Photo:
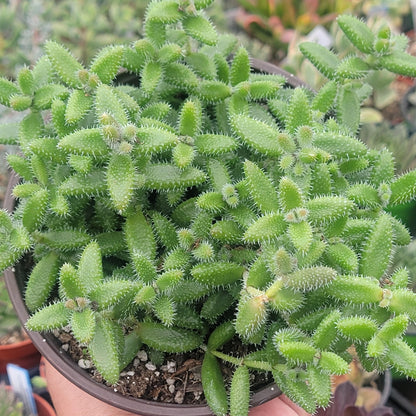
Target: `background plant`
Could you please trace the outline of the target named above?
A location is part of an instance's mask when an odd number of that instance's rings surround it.
[[[4,337],[16,330],[20,328],[20,323],[16,314],[13,307],[6,289],[3,277],[0,277],[0,340]]]
[[[384,209],[416,198],[416,171],[396,176],[391,152],[370,150],[356,137],[360,121],[360,106],[372,89],[364,82],[369,72],[385,69],[408,76],[416,76],[415,58],[405,53],[405,37],[392,34],[386,26],[374,32],[353,16],[340,16],[338,23],[354,47],[355,55],[341,58],[316,43],[302,43],[301,51],[329,80],[317,94],[304,88],[288,89],[282,77],[251,72],[248,52],[230,35],[219,36],[203,10],[210,0],[186,1],[165,0],[149,2],[144,25],[145,37],[128,46],[116,45],[105,47],[86,68],[66,48],[51,40],[45,44],[45,56],[32,68],[21,68],[14,82],[0,78],[0,102],[18,111],[29,111],[21,122],[2,125],[2,141],[19,145],[21,153],[8,156],[8,163],[23,180],[12,192],[19,202],[13,215],[1,210],[0,270],[16,263],[24,253],[30,253],[36,262],[26,282],[25,301],[32,314],[26,327],[40,332],[69,325],[76,339],[85,345],[98,370],[109,383],[117,383],[120,370],[130,362],[141,346],[173,354],[203,348],[202,383],[207,401],[215,415],[245,415],[249,409],[250,371],[267,371],[286,394],[311,413],[331,400],[331,375],[347,373],[352,358],[347,349],[353,343],[365,368],[380,371],[390,367],[416,378],[416,354],[401,338],[409,322],[416,320],[416,294],[407,289],[409,274],[403,269],[386,272],[395,247],[409,244],[410,233]],[[235,367],[228,396],[220,368],[222,361]],[[232,341],[242,345],[238,356],[227,354],[227,344]],[[129,86],[122,83],[121,67],[134,74]]]

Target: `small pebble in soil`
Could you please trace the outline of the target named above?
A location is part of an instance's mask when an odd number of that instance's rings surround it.
[[[141,361],[146,362],[148,360],[148,356],[146,352],[147,351],[141,350],[137,353],[137,358]]]
[[[86,369],[90,369],[92,366],[92,362],[89,360],[84,359],[80,359],[78,362],[78,366],[81,368]]]
[[[183,392],[179,390],[176,394],[174,399],[175,403],[180,404],[182,404],[184,400],[184,394]]]
[[[149,362],[145,364],[145,366],[148,370],[153,371],[155,371],[157,368],[153,363]]]

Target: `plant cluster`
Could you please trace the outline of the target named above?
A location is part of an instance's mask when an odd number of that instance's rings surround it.
[[[327,406],[331,395],[331,375],[347,373],[352,358],[347,349],[353,343],[365,368],[380,371],[392,367],[416,379],[416,354],[401,338],[409,322],[416,320],[416,294],[407,289],[409,276],[404,268],[386,274],[394,248],[411,242],[407,229],[384,209],[416,197],[416,170],[396,177],[391,152],[370,150],[357,138],[360,105],[371,89],[362,81],[369,72],[384,69],[415,77],[416,59],[405,53],[405,40],[385,28],[375,33],[353,16],[341,16],[337,21],[354,46],[357,54],[342,59],[317,44],[303,43],[300,50],[329,80],[317,94],[304,88],[288,88],[281,76],[251,72],[249,54],[229,35],[218,35],[203,10],[212,0],[154,0],[149,3],[144,24],[145,36],[131,45],[104,47],[87,69],[59,44],[51,40],[45,44],[46,55],[32,68],[21,69],[15,82],[0,78],[0,102],[18,111],[28,111],[22,123],[1,126],[2,142],[19,145],[21,153],[8,155],[8,163],[22,179],[12,192],[18,203],[13,215],[1,210],[0,270],[15,264],[27,252],[36,262],[28,277],[24,300],[32,315],[26,324],[30,330],[45,331],[69,325],[75,338],[86,346],[99,372],[110,383],[117,383],[119,373],[133,358],[143,343],[150,349],[173,354],[203,348],[202,381],[205,397],[215,415],[245,415],[249,409],[250,371],[267,371],[290,398],[313,414],[317,406]],[[228,395],[220,366],[223,361],[236,366]],[[238,356],[227,354],[225,344],[239,341],[248,351]],[[135,82],[120,85],[121,67],[134,74]]]

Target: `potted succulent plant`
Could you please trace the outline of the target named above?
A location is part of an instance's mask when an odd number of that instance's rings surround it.
[[[76,385],[107,402],[142,415],[170,414],[195,415],[246,415],[249,410],[251,375],[264,374],[263,383],[274,380],[280,389],[308,412],[327,405],[331,396],[331,375],[347,373],[351,358],[348,349],[353,344],[364,367],[381,372],[390,367],[416,378],[416,354],[401,338],[409,322],[416,319],[416,294],[407,289],[407,270],[386,273],[394,248],[410,243],[409,231],[383,208],[416,198],[416,171],[396,177],[391,152],[369,150],[357,137],[361,103],[371,91],[363,81],[369,71],[387,70],[416,77],[416,59],[405,53],[405,39],[384,27],[375,33],[353,16],[341,16],[337,21],[356,49],[356,55],[341,60],[330,51],[314,43],[303,43],[300,50],[330,81],[317,93],[302,87],[288,88],[284,77],[251,71],[249,55],[230,34],[219,36],[203,11],[211,0],[159,0],[149,2],[144,23],[145,37],[129,46],[110,46],[101,51],[87,69],[56,42],[45,43],[46,55],[33,67],[20,70],[16,82],[0,78],[0,102],[19,111],[29,111],[21,123],[2,126],[0,135],[4,142],[18,144],[22,153],[8,156],[8,162],[21,179],[11,191],[17,201],[14,210],[9,197],[9,211],[0,211],[2,235],[0,269],[6,269],[6,280],[14,303],[28,329],[39,332],[31,335],[42,354]],[[201,375],[204,396],[209,407],[126,398],[117,394],[120,372],[143,350],[156,362],[183,354],[202,362]],[[64,328],[70,332],[108,386],[93,381],[60,349],[50,331]],[[136,85],[119,85],[121,68],[138,76]],[[254,394],[254,404],[264,401]],[[270,385],[263,391],[276,392]]]

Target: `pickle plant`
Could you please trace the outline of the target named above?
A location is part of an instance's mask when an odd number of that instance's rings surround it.
[[[416,294],[407,288],[409,276],[405,268],[386,273],[394,248],[411,242],[407,229],[383,208],[416,198],[416,170],[396,176],[391,152],[370,150],[358,138],[360,104],[370,92],[363,79],[371,72],[383,69],[410,76],[416,76],[416,59],[405,53],[405,39],[384,28],[374,34],[363,22],[351,16],[339,16],[338,23],[354,46],[357,54],[342,59],[317,44],[303,43],[300,50],[330,81],[317,93],[305,88],[288,88],[283,77],[251,71],[249,55],[231,35],[219,35],[203,12],[212,0],[156,0],[149,2],[144,23],[144,37],[129,46],[106,46],[86,68],[63,47],[51,40],[45,44],[46,55],[32,68],[21,69],[15,82],[0,78],[0,102],[26,114],[21,124],[4,124],[0,131],[3,143],[20,145],[20,153],[8,155],[8,163],[22,180],[12,191],[18,202],[13,214],[0,210],[1,231],[0,270],[15,265],[25,253],[34,259],[34,267],[28,274],[24,297],[31,316],[26,324],[30,330],[43,331],[70,326],[72,333],[86,347],[99,372],[108,383],[117,383],[119,373],[142,347],[171,354],[203,349],[202,384],[207,402],[215,415],[246,415],[249,407],[251,371],[266,371],[286,394],[310,413],[328,404],[331,394],[331,375],[348,372],[352,344],[366,369],[382,371],[390,367],[416,379],[416,355],[401,337],[410,321],[416,321]],[[222,362],[235,369],[228,394],[221,370]],[[121,69],[133,74],[136,81],[122,84]]]

